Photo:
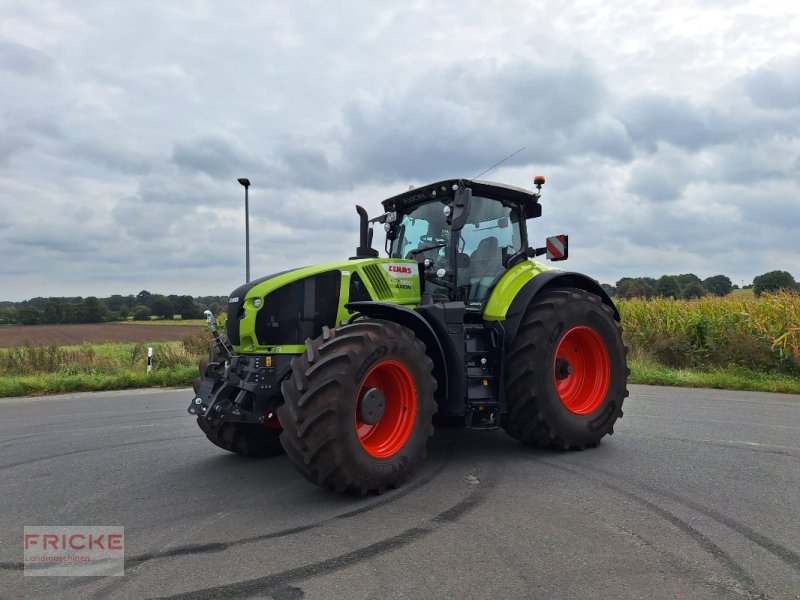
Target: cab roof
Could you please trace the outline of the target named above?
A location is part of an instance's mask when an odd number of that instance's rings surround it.
[[[448,179],[410,190],[382,201],[382,205],[387,212],[397,211],[405,212],[414,206],[431,200],[452,197],[454,193],[454,186],[471,188],[474,195],[500,200],[504,203],[523,207],[538,203],[539,194],[520,188],[492,182],[462,179]]]

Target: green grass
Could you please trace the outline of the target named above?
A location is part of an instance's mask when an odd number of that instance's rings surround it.
[[[800,394],[800,379],[791,375],[777,372],[763,372],[741,367],[718,367],[707,370],[671,368],[655,362],[646,360],[629,360],[631,371],[629,383],[655,385],[736,390]]]
[[[197,375],[197,363],[206,352],[211,339],[205,333],[185,337],[183,341],[149,344],[154,348],[152,372],[147,373],[147,345],[139,343],[85,344],[78,346],[25,346],[16,348],[0,349],[0,397],[52,394],[56,393],[189,385]]]
[[[197,365],[182,366],[170,371],[162,370],[149,373],[138,371],[124,371],[112,374],[82,374],[66,375],[58,373],[51,373],[34,376],[5,376],[0,379],[0,397],[28,396],[72,392],[115,390],[154,387],[179,387],[188,386],[197,375]]]

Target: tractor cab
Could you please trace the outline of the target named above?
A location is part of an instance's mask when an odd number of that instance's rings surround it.
[[[416,259],[420,265],[424,301],[462,301],[469,312],[480,312],[486,303],[489,293],[508,268],[530,256],[536,255],[537,251],[528,247],[526,219],[541,216],[540,194],[518,188],[479,181],[447,180],[413,190],[383,201],[387,213],[381,218],[387,233],[387,252],[391,258]]]

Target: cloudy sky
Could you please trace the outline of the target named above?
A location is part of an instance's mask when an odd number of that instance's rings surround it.
[[[244,280],[244,201],[237,177],[251,178],[251,269],[254,275],[350,256],[357,241],[356,202],[377,214],[380,199],[440,178],[473,175],[524,145],[526,149],[485,178],[529,188],[538,173],[546,175],[542,218],[528,223],[534,240],[556,233],[570,233],[570,268],[611,283],[624,276],[693,272],[704,277],[723,272],[738,284],[766,271],[783,268],[800,279],[800,5],[795,1],[643,0],[327,2],[211,1],[148,2],[2,0],[0,14],[0,300],[18,300],[34,296],[134,294],[144,288],[154,293],[226,294]]]

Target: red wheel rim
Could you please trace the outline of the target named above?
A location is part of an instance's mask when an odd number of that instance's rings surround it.
[[[557,348],[553,367],[556,390],[564,406],[573,413],[580,415],[587,415],[592,413],[599,407],[606,395],[610,382],[610,362],[606,347],[600,336],[592,329],[583,325],[568,330],[561,339]]]
[[[406,367],[398,362],[388,360],[375,365],[367,374],[360,388],[356,399],[355,424],[358,437],[362,446],[369,455],[378,458],[387,458],[398,452],[405,444],[414,427],[417,410],[417,393],[412,376]],[[385,400],[384,414],[376,424],[366,424],[359,419],[358,402],[368,388],[377,388],[383,393]]]

